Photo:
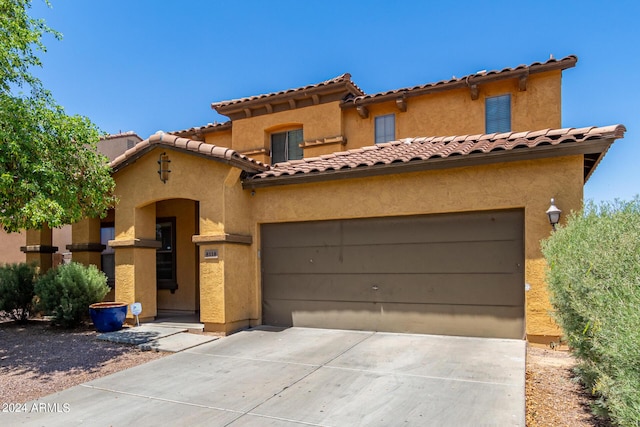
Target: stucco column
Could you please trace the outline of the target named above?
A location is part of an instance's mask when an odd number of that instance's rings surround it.
[[[249,306],[251,281],[250,276],[250,270],[247,265],[251,255],[250,248],[252,241],[252,236],[223,233],[205,235],[201,234],[193,236],[193,242],[199,246],[200,296],[200,320],[205,326],[205,331],[214,332],[230,333],[255,324],[250,317]]]
[[[149,321],[154,319],[157,314],[156,256],[156,249],[160,247],[160,242],[155,241],[156,206],[154,203],[140,208],[133,208],[129,211],[123,211],[116,207],[116,239],[109,242],[109,246],[114,247],[116,268],[115,275],[115,297],[116,301],[129,303],[140,302],[143,310],[140,316],[140,321]],[[128,312],[128,318],[133,319],[132,315]]]
[[[40,272],[43,273],[52,268],[53,262],[52,254],[57,252],[58,248],[52,245],[52,230],[45,224],[40,230],[27,230],[26,235],[26,246],[21,247],[20,250],[26,254],[26,263],[34,263],[40,268]]]
[[[583,160],[581,156],[575,156],[557,161],[558,165],[548,162],[558,170],[554,173],[539,173],[540,177],[545,177],[544,181],[539,178],[536,182],[539,189],[536,197],[529,196],[525,224],[526,250],[526,261],[525,280],[527,288],[525,295],[527,341],[535,343],[548,345],[552,341],[559,342],[563,332],[553,319],[553,308],[550,302],[550,295],[546,280],[547,264],[541,252],[541,241],[548,238],[552,233],[552,229],[545,211],[549,208],[551,197],[555,198],[557,206],[562,210],[561,223],[564,223],[571,212],[580,210],[582,206]]]
[[[99,270],[101,267],[101,253],[107,247],[101,244],[100,227],[100,219],[93,218],[89,218],[72,225],[72,244],[66,246],[67,249],[72,252],[73,261],[87,265],[94,264]]]

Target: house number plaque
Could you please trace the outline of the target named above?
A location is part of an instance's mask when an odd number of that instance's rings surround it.
[[[216,249],[205,249],[204,259],[218,259],[218,250]]]

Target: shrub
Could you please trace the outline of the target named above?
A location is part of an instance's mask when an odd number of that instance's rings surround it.
[[[594,408],[595,412],[608,414],[614,422],[626,426],[640,426],[640,365],[638,357],[640,345],[640,198],[636,197],[632,202],[607,203],[597,206],[590,202],[582,212],[571,215],[566,226],[560,228],[541,245],[549,266],[547,278],[556,319],[564,331],[568,342],[579,362],[577,371],[584,383],[598,397]]]
[[[0,267],[0,311],[4,311],[12,318],[20,323],[26,323],[33,310],[34,288],[34,284],[36,276],[36,269],[35,265],[23,263],[17,264],[10,264]]]
[[[44,311],[53,316],[53,323],[68,328],[78,326],[88,314],[88,305],[101,301],[109,290],[106,276],[93,265],[87,266],[73,262],[50,270],[37,281],[35,288],[36,294],[39,298],[39,305]]]

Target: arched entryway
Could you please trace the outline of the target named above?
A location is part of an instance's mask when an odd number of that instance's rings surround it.
[[[141,321],[155,320],[160,315],[187,316],[194,320],[198,319],[199,305],[199,270],[197,246],[191,241],[199,228],[199,202],[191,199],[174,198],[172,199],[158,200],[133,206],[122,203],[116,206],[112,218],[113,222],[106,221],[101,224],[101,234],[110,240],[108,229],[115,238],[109,241],[103,257],[111,250],[113,259],[115,288],[115,300],[142,303]],[[105,267],[109,264],[103,262]]]
[[[156,280],[158,316],[167,315],[193,315],[199,311],[199,294],[198,253],[196,245],[192,241],[192,236],[198,234],[198,202],[186,199],[171,199],[156,202],[156,239],[161,245],[156,251]]]

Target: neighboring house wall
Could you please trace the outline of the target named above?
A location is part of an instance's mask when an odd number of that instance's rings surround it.
[[[0,230],[0,264],[25,262],[27,256],[22,252],[20,251],[20,247],[25,246],[26,236],[24,232],[12,233],[8,233],[4,230]]]
[[[19,249],[26,245],[26,232],[8,233],[0,229],[0,263],[18,263],[26,261],[26,254]],[[72,230],[71,226],[65,226],[61,228],[52,229],[52,245],[58,247],[58,251],[53,255],[53,266],[63,263],[65,258],[69,255],[65,248],[71,241],[71,234]]]
[[[132,148],[143,139],[132,131],[127,132],[108,136],[100,140],[97,144],[98,152],[109,158],[110,162],[111,161],[123,153],[128,149]]]

